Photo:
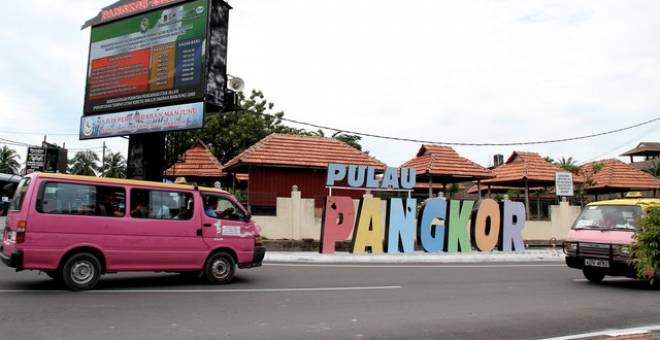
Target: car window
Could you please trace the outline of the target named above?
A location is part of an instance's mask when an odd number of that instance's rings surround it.
[[[207,216],[220,219],[233,220],[245,220],[245,214],[242,208],[241,208],[234,202],[226,196],[220,195],[206,194],[203,195],[205,212]]]
[[[192,218],[193,212],[193,199],[191,193],[170,191],[151,190],[143,189],[131,189],[131,217],[136,218],[179,220],[188,220]]]
[[[24,199],[30,183],[30,178],[23,178],[20,182],[17,188],[10,206],[9,210],[17,211],[21,210]]]
[[[125,189],[117,187],[115,187],[53,182],[46,182],[41,188],[37,202],[37,211],[49,214],[88,215],[93,216],[116,217],[123,217],[125,214]]]

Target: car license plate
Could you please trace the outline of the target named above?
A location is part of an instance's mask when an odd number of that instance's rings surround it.
[[[595,267],[608,268],[610,267],[609,261],[608,260],[596,259],[590,259],[588,258],[584,260],[584,265],[587,266]]]

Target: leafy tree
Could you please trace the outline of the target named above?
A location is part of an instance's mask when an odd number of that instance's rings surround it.
[[[352,135],[341,131],[337,131],[331,135],[331,139],[332,138],[339,140],[349,145],[358,150],[362,151],[362,147],[360,143],[362,137],[358,135]],[[305,133],[304,134],[315,136],[325,137],[324,131],[320,129]]]
[[[544,160],[549,163],[554,164],[555,164],[555,160],[552,158],[548,156],[547,156],[543,158],[545,159]]]
[[[266,100],[262,92],[254,90],[248,97],[242,92],[238,93],[240,106],[242,110],[226,112],[206,113],[204,128],[201,129],[183,132],[170,133],[167,140],[168,148],[176,155],[180,155],[199,139],[205,142],[209,147],[211,151],[223,164],[230,160],[244,150],[265,137],[273,133],[305,134],[305,130],[293,128],[283,125],[282,120],[284,115],[283,111],[273,112],[274,104]]]
[[[555,165],[565,170],[573,173],[578,171],[580,167],[577,165],[577,161],[572,158],[574,157],[567,157],[569,158],[561,157],[558,161],[554,162]]]
[[[117,152],[115,153],[110,152],[105,156],[104,163],[101,169],[102,177],[119,178],[126,178],[127,170],[127,165],[126,160],[121,153]]]
[[[19,161],[20,157],[15,150],[8,148],[5,144],[0,151],[0,173],[13,174],[18,174],[20,170],[20,165]]]
[[[238,92],[240,110],[225,112],[206,113],[204,128],[197,130],[169,133],[167,140],[167,146],[171,153],[170,162],[175,161],[177,156],[183,153],[199,139],[205,142],[209,147],[211,151],[219,160],[223,164],[227,162],[249,147],[265,137],[273,133],[282,133],[302,135],[311,135],[324,136],[323,130],[311,131],[285,126],[282,120],[284,116],[284,111],[274,111],[274,103],[268,101],[261,91],[253,90],[248,97],[242,92]],[[362,137],[344,134],[339,132],[331,136],[361,150],[359,142]]]
[[[582,206],[584,206],[584,197],[586,193],[586,189],[594,186],[598,183],[593,179],[593,176],[599,173],[604,168],[604,164],[600,162],[597,162],[592,165],[592,169],[591,173],[583,173],[585,181],[584,183],[578,183],[576,186],[577,191],[579,194]]]
[[[632,245],[631,254],[631,262],[635,267],[640,278],[648,278],[651,284],[660,277],[660,207],[655,207],[650,209],[646,217],[641,218],[639,222],[640,228],[632,237],[636,242]]]
[[[99,159],[98,155],[92,151],[86,150],[88,151],[81,151],[77,152],[74,156],[69,162],[69,171],[71,174],[89,176],[97,176],[97,173],[100,169],[99,164],[98,166]]]
[[[660,178],[660,161],[653,161],[651,166],[649,168],[642,170],[650,174],[655,177]]]
[[[457,183],[452,183],[447,189],[447,190],[449,194],[449,198],[452,199],[456,193],[458,193],[461,189],[460,185]]]

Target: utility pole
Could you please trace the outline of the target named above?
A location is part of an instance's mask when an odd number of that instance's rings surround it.
[[[105,177],[104,176],[103,172],[104,174],[105,163],[106,147],[106,143],[104,140],[103,144],[102,159],[101,176],[101,177]]]

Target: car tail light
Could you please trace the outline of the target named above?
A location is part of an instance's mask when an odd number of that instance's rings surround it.
[[[18,222],[16,232],[16,243],[23,243],[25,240],[25,236],[27,229],[27,222],[23,220],[22,220]]]
[[[255,238],[255,246],[263,246],[263,240],[260,236]]]

